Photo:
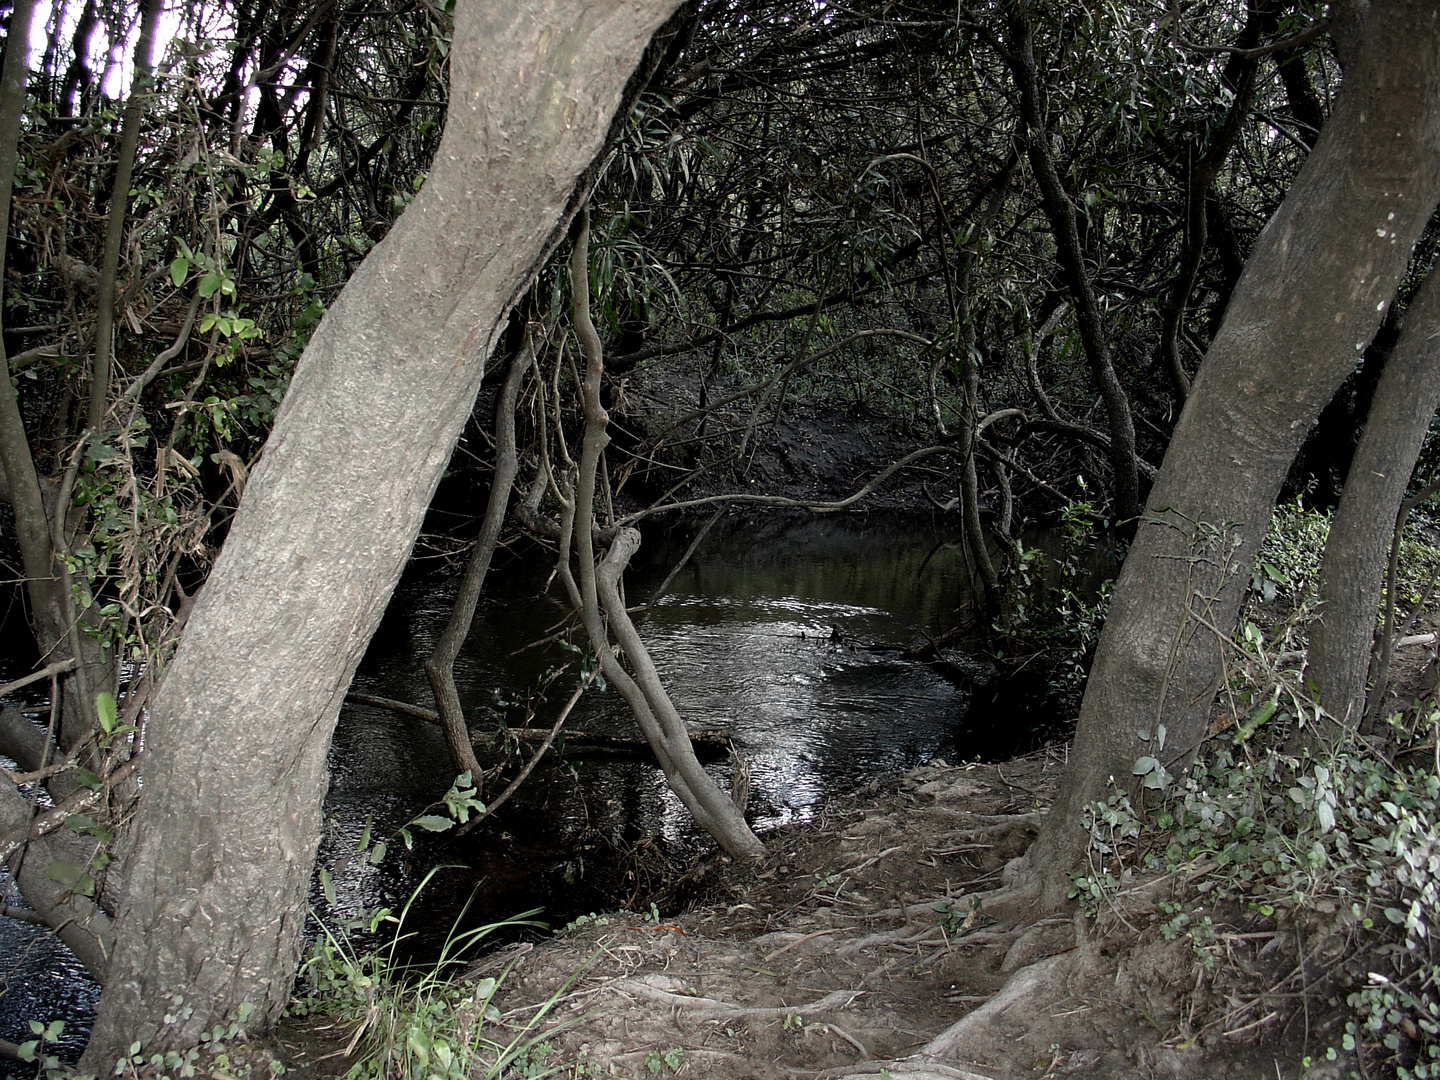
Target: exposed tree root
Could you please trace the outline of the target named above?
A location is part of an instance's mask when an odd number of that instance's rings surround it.
[[[990,1076],[938,1063],[920,1065],[901,1059],[886,1061],[872,1061],[845,1068],[828,1070],[821,1076],[837,1079],[843,1077],[847,1080],[884,1080],[887,1076],[892,1080],[994,1080]]]
[[[807,1017],[844,1008],[866,991],[859,989],[833,991],[808,1005],[792,1007],[745,1007],[715,999],[672,992],[651,984],[643,976],[636,979],[624,979],[613,984],[614,989],[637,996],[648,998],[665,1005],[686,1010],[694,1015],[716,1017],[733,1020],[751,1020],[784,1019],[792,1016]]]
[[[917,1056],[924,1058],[952,1056],[962,1052],[969,1043],[1016,1004],[1038,998],[1042,1000],[1062,984],[1075,966],[1076,953],[1064,953],[1042,960],[1018,971],[992,999],[957,1022],[926,1045]]]

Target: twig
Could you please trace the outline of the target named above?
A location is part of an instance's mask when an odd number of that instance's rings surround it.
[[[665,595],[672,581],[687,564],[711,528],[724,516],[728,507],[720,506],[702,528],[697,532],[686,550],[648,600],[645,607],[652,606]]]
[[[71,815],[84,811],[102,800],[110,789],[130,776],[145,757],[144,752],[139,752],[106,776],[99,790],[82,789],[49,810],[36,816],[33,820],[0,834],[0,862],[7,860],[11,854],[25,843],[39,838],[63,826]]]
[[[839,500],[823,502],[778,496],[736,494],[718,495],[663,505],[651,506],[620,519],[619,525],[631,525],[653,514],[721,503],[732,505],[748,505],[803,509],[818,513],[830,513],[846,510],[874,492],[881,484],[902,469],[921,459],[941,453],[955,453],[957,448],[947,445],[937,445],[919,449],[906,455],[883,470],[850,496]]]
[[[827,1031],[853,1047],[866,1059],[870,1056],[869,1050],[855,1037],[843,1028],[830,1022],[815,1026]]]
[[[74,669],[78,664],[77,659],[71,658],[66,660],[57,661],[40,670],[22,678],[0,686],[0,696],[4,696],[33,683]]]
[[[1220,1033],[1225,1037],[1233,1037],[1260,1026],[1278,1017],[1278,1011],[1272,1011],[1272,1012],[1244,1026]]]
[[[842,932],[844,928],[836,927],[804,935],[772,952],[763,957],[762,963],[769,963],[779,956],[800,945],[813,939]]]
[[[484,811],[474,819],[457,830],[455,836],[462,836],[472,830],[507,802],[529,776],[545,753],[550,749],[559,733],[562,726],[590,683],[591,679],[582,679],[562,709],[554,724],[527,764],[502,793],[489,803]]]
[[[1328,31],[1330,25],[1328,19],[1320,19],[1303,31],[1292,36],[1270,44],[1247,49],[1235,46],[1207,46],[1190,42],[1178,36],[1178,21],[1175,43],[1179,48],[1208,55],[1228,55],[1248,60],[1259,59],[1274,53],[1298,48],[1309,43]]]

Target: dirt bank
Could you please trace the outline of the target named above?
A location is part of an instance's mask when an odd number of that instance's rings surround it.
[[[1063,768],[1060,750],[1050,750],[998,766],[932,764],[832,804],[815,821],[767,835],[768,858],[753,876],[721,859],[697,868],[680,887],[692,900],[674,916],[605,915],[547,942],[512,946],[475,966],[473,977],[506,975],[495,1004],[512,1024],[535,1014],[538,1003],[560,996],[541,1028],[554,1028],[540,1057],[564,1076],[682,1076],[766,1080],[802,1076],[905,1080],[966,1077],[1005,1080],[1040,1076],[1246,1078],[1302,1075],[1300,1058],[1339,1043],[1337,999],[1319,975],[1347,944],[1332,915],[1315,912],[1287,926],[1250,912],[1206,908],[1203,865],[1167,878],[1131,881],[1096,917],[1077,912],[1018,929],[993,922],[969,898],[999,885],[1005,864],[1027,845]],[[1166,939],[1156,901],[1164,899],[1211,923],[1206,938]]]

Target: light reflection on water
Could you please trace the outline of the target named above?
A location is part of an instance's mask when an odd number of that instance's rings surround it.
[[[900,650],[952,625],[962,598],[964,565],[952,537],[927,520],[833,517],[735,523],[715,529],[664,598],[634,618],[678,709],[693,730],[726,730],[751,764],[749,820],[760,831],[807,818],[830,796],[927,758],[955,755],[954,732],[968,704],[964,694],[925,666],[901,658]],[[654,836],[671,856],[682,860],[713,848],[666,787],[657,768],[645,761],[575,755],[565,767],[544,766],[494,825],[454,844],[426,837],[427,858],[458,859],[480,869],[454,873],[450,892],[427,918],[442,921],[483,877],[482,913],[497,916],[543,903],[561,921],[606,902],[573,877],[578,857],[565,847],[595,830],[629,844]],[[340,834],[356,835],[367,811],[393,829],[442,793],[451,776],[443,741],[435,727],[378,709],[347,705],[334,741],[331,809],[344,823],[323,854],[332,861],[345,856]],[[514,651],[551,633],[568,612],[557,598],[542,592],[551,566],[539,557],[498,564],[455,672],[466,712],[521,696],[548,667],[570,658],[558,648]],[[427,705],[432,698],[421,667],[447,617],[453,587],[418,581],[401,587],[356,680],[356,690]],[[653,529],[625,580],[630,604],[643,603],[683,551],[689,537]],[[635,736],[639,730],[617,693],[588,693],[567,725],[569,730]],[[545,727],[573,683],[573,673],[557,683],[534,723]],[[397,874],[387,895],[398,896],[416,882],[426,859],[415,858],[408,874]],[[705,766],[724,790],[731,784],[728,761]],[[380,811],[364,795],[380,790],[397,796]]]
[[[663,599],[635,619],[680,712],[694,729],[726,729],[752,766],[749,820],[760,831],[809,817],[827,797],[938,754],[955,755],[954,731],[968,704],[963,694],[924,666],[904,660],[898,650],[952,625],[963,594],[964,565],[951,535],[924,520],[875,517],[738,520],[715,530]],[[597,831],[629,845],[653,836],[672,857],[683,859],[712,847],[667,788],[658,769],[644,760],[576,756],[562,765],[544,765],[496,822],[461,840],[417,834],[414,853],[396,844],[379,868],[353,858],[366,822],[383,839],[441,797],[453,776],[438,728],[385,710],[346,705],[331,750],[332,780],[320,864],[330,869],[337,900],[332,910],[316,885],[311,901],[329,922],[381,906],[400,909],[428,869],[439,863],[464,865],[438,875],[410,924],[433,942],[475,893],[469,921],[497,919],[543,904],[557,923],[615,901],[616,877],[595,874],[600,852],[586,839]],[[455,671],[463,705],[471,711],[525,695],[547,668],[571,659],[557,647],[514,651],[551,633],[568,609],[542,590],[550,568],[541,556],[506,560],[502,553]],[[0,970],[10,973],[0,1000],[0,1038],[23,1041],[28,1019],[64,1019],[76,1050],[83,1042],[98,991],[61,946],[36,928],[0,920]],[[430,707],[432,702],[422,666],[447,618],[455,583],[403,583],[356,678],[354,689]],[[688,544],[688,536],[647,527],[644,545],[626,579],[631,604],[647,599]],[[614,691],[586,694],[568,727],[605,734],[637,735],[634,721]],[[572,673],[556,684],[535,723],[546,727],[574,682]],[[705,766],[724,790],[730,786],[729,763]]]

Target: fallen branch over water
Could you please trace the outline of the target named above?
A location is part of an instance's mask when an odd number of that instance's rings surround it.
[[[571,749],[608,751],[647,757],[652,756],[648,743],[643,739],[574,731],[569,731],[564,737],[566,747]],[[422,720],[439,726],[441,721],[438,712],[398,700],[357,692],[346,694],[346,702],[385,709]],[[690,738],[699,757],[716,760],[729,754],[731,744],[729,733],[717,731],[691,732]],[[546,731],[522,728],[510,728],[505,736],[529,743],[542,743],[550,734]],[[497,741],[494,734],[472,730],[471,739],[475,745],[493,749]]]

